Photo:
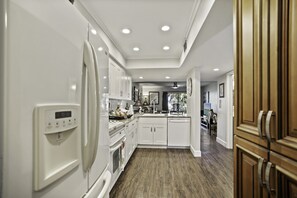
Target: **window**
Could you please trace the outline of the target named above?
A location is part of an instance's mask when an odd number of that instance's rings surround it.
[[[169,92],[168,95],[168,108],[170,112],[186,112],[186,111],[187,103],[186,105],[187,96],[186,92]]]

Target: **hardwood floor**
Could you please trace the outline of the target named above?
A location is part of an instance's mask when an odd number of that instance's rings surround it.
[[[124,171],[113,188],[110,194],[110,198],[166,198],[168,197],[173,198],[222,197],[226,198],[233,197],[233,154],[232,150],[228,150],[216,142],[214,136],[210,137],[205,130],[201,130],[201,137],[202,141],[201,144],[202,158],[194,158],[190,151],[185,149],[137,149],[134,153]]]

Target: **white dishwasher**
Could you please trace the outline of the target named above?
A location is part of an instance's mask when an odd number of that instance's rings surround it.
[[[168,147],[186,147],[190,146],[190,125],[191,123],[190,118],[168,118]]]

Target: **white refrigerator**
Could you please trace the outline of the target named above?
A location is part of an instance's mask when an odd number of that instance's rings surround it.
[[[109,159],[108,108],[108,50],[106,46],[88,22],[68,0],[1,0],[0,5],[0,128],[0,166],[1,174],[0,197],[32,197],[36,198],[83,197],[108,197],[108,190],[110,179],[110,174],[107,170]],[[62,123],[69,118],[69,122],[67,126]],[[67,159],[72,159],[71,163],[67,163]],[[75,107],[73,112],[70,107]],[[50,128],[53,123],[55,128]]]

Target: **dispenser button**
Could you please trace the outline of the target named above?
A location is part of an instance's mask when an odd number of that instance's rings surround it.
[[[58,128],[60,127],[60,123],[58,122],[59,121],[55,122],[55,127]]]

